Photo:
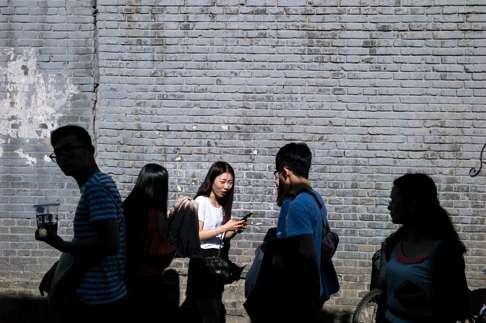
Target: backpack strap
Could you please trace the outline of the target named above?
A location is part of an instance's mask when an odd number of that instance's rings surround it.
[[[306,192],[311,195],[314,199],[318,206],[321,211],[321,215],[323,214],[322,210],[323,206],[320,199],[317,197],[317,193],[315,191],[307,189],[305,189],[301,191],[301,193]],[[323,220],[323,227],[326,233],[330,230],[329,224],[326,217],[326,219],[324,219],[324,216],[322,216]]]
[[[320,210],[323,206],[321,202],[317,196],[316,195],[315,191],[308,189],[304,189],[299,193],[303,193],[305,192],[309,194],[313,197],[317,204]]]

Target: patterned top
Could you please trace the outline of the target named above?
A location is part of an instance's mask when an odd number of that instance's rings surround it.
[[[74,233],[73,241],[94,238],[96,234],[95,222],[103,220],[114,220],[119,221],[119,245],[117,254],[109,256],[103,256],[84,274],[81,280],[80,285],[76,290],[76,294],[81,302],[88,304],[101,304],[112,303],[125,297],[127,293],[125,284],[123,280],[125,268],[125,224],[123,220],[123,210],[120,196],[115,184],[111,177],[101,172],[95,172],[81,188],[81,196],[76,211],[73,225]]]

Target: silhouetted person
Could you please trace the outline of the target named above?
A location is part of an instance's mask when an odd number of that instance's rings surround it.
[[[74,236],[72,241],[65,241],[52,230],[48,230],[47,236],[36,231],[36,239],[44,241],[64,254],[64,259],[72,259],[72,264],[67,273],[70,278],[70,286],[69,295],[61,296],[63,305],[60,309],[63,322],[85,322],[95,321],[116,322],[121,320],[127,293],[124,281],[125,259],[125,227],[121,200],[115,184],[111,177],[101,172],[94,159],[94,149],[88,132],[80,126],[69,125],[58,128],[51,133],[51,141],[54,151],[50,156],[52,160],[56,162],[65,175],[73,177],[79,186],[81,195],[74,217],[73,226]],[[56,292],[52,284],[43,280],[40,290],[49,290],[50,298]]]
[[[230,219],[233,201],[235,174],[231,165],[223,161],[218,161],[211,166],[203,182],[199,188],[195,200],[198,204],[199,236],[201,243],[201,257],[212,257],[216,256],[227,257],[227,250],[222,250],[225,243],[235,235],[237,231],[242,230],[246,227],[246,221]],[[195,311],[195,317],[191,318],[190,322],[217,323],[224,323],[226,313],[222,299],[225,284],[219,279],[210,273],[202,258],[191,258],[189,264],[185,306],[190,305]]]
[[[390,202],[388,207],[393,223],[402,225],[399,229],[387,238],[381,246],[381,268],[374,272],[372,288],[380,288],[383,292],[379,308],[379,316],[376,322],[414,322],[455,322],[465,317],[467,311],[468,289],[464,271],[465,267],[464,258],[465,248],[454,228],[447,212],[440,205],[435,184],[431,178],[423,174],[407,174],[396,179],[393,183]]]
[[[130,307],[130,316],[143,322],[147,321],[152,318],[158,318],[164,322],[175,322],[175,315],[179,301],[179,292],[178,275],[174,270],[163,271],[169,266],[175,255],[175,248],[168,240],[169,222],[167,214],[168,184],[168,171],[159,164],[147,164],[141,170],[132,191],[123,203],[127,237],[127,269],[126,278]]]
[[[307,145],[303,143],[291,143],[282,147],[277,154],[276,159],[275,183],[277,187],[277,204],[281,207],[277,225],[277,238],[266,242],[263,248],[264,256],[256,284],[245,303],[245,307],[253,322],[314,322],[317,318],[320,309],[329,296],[336,291],[329,288],[329,278],[322,276],[320,266],[322,231],[324,221],[327,221],[327,213],[321,196],[311,188],[308,176],[311,164],[312,154]]]

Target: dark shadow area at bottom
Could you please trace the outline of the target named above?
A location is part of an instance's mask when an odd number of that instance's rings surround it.
[[[0,323],[49,323],[48,319],[49,315],[47,301],[45,297],[29,295],[0,295]],[[351,322],[352,313],[345,311],[332,311],[324,310],[320,313],[319,322],[326,323],[347,323]],[[248,318],[241,317],[241,322],[249,322]],[[179,322],[176,317],[175,322]],[[235,321],[233,320],[227,319],[227,321]],[[306,323],[304,322],[297,322],[300,323]]]
[[[47,322],[48,314],[48,307],[46,298],[39,296],[38,297],[30,295],[0,295],[0,323],[43,323]]]

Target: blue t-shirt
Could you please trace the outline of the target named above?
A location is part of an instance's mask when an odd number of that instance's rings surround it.
[[[323,221],[327,221],[327,213],[324,202],[321,197],[317,192],[313,191],[314,195],[318,198],[322,206],[322,210],[319,206],[317,202],[310,192],[300,192],[295,198],[288,198],[283,201],[280,212],[277,225],[277,238],[284,238],[302,235],[312,235],[314,244],[315,253],[314,258],[318,269],[320,270],[320,265],[321,245]],[[321,279],[320,290],[323,295],[322,277]]]
[[[121,198],[114,182],[110,176],[100,172],[95,172],[81,188],[81,197],[78,204],[75,215],[73,225],[74,234],[73,241],[77,240],[93,238],[96,236],[96,228],[94,224],[96,221],[107,220],[114,220],[119,222],[119,245],[118,252],[114,255],[101,257],[83,276],[81,280],[80,285],[76,290],[76,294],[82,303],[89,304],[102,304],[111,303],[124,298],[127,294],[126,287],[124,282],[125,260],[125,224],[123,218],[123,212]]]

